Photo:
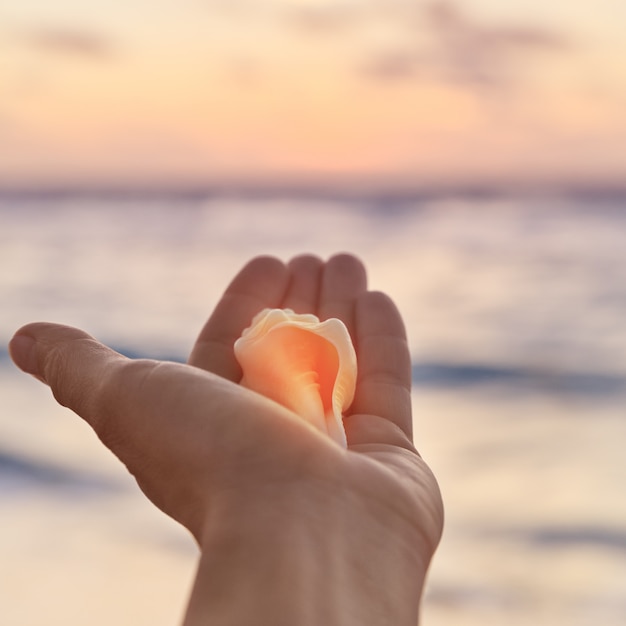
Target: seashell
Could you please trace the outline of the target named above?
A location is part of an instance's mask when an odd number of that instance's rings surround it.
[[[348,330],[340,319],[332,318],[322,322],[313,314],[297,314],[289,309],[265,309],[255,316],[251,324],[234,344],[235,355],[243,371],[242,385],[271,399],[291,410],[320,430],[326,433],[336,442],[346,447],[346,438],[342,416],[352,402],[355,390],[357,370],[356,355]]]

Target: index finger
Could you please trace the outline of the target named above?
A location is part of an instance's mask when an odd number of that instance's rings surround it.
[[[280,306],[289,282],[289,271],[281,261],[272,257],[257,257],[248,263],[231,282],[200,334],[191,353],[188,363],[237,383],[241,377],[241,369],[234,355],[233,348],[234,343],[258,312],[265,308],[276,308]]]

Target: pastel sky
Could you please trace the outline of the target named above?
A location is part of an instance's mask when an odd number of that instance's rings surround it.
[[[212,181],[308,179],[452,184],[458,182],[580,182],[618,184],[626,181],[626,2],[620,0],[123,0],[21,0],[0,6],[0,185],[61,184],[195,184]]]

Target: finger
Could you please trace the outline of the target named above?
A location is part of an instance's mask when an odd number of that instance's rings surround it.
[[[321,285],[318,313],[321,320],[335,317],[343,321],[346,325],[352,337],[355,338],[354,307],[356,298],[366,291],[367,285],[366,271],[362,263],[354,256],[347,254],[339,254],[329,259],[324,268]]]
[[[137,464],[133,452],[133,440],[137,439],[133,432],[137,425],[149,421],[146,414],[154,399],[146,397],[146,387],[142,385],[143,393],[137,393],[136,402],[131,403],[127,396],[128,385],[133,385],[139,373],[137,366],[132,370],[124,366],[141,364],[146,375],[150,361],[131,361],[102,344],[83,331],[70,327],[55,324],[39,323],[29,325],[19,330],[9,344],[10,353],[16,365],[48,385],[59,404],[69,408],[82,417],[94,430],[99,437],[131,470]],[[145,430],[144,445],[151,446],[159,433]],[[117,374],[122,370],[127,373],[122,377]]]
[[[233,344],[257,313],[263,309],[280,307],[289,281],[289,272],[283,262],[271,257],[257,257],[248,263],[232,281],[198,337],[189,359],[190,364],[233,381],[238,381],[241,377],[241,370],[234,356]]]
[[[411,385],[411,360],[403,321],[395,305],[387,295],[379,292],[367,292],[358,298],[356,305],[356,330],[358,369],[358,374],[355,398],[350,410],[351,414],[366,414],[378,416],[399,428],[407,437],[412,438]]]
[[[91,404],[99,392],[99,386],[107,371],[118,363],[128,360],[124,356],[105,346],[83,331],[62,325],[43,323],[26,325],[16,333],[9,345],[9,351],[13,360],[18,367],[50,386],[58,402],[64,406],[69,406],[78,413],[92,414],[94,409]],[[92,367],[97,363],[98,375],[92,375]],[[78,355],[82,358],[71,358],[71,354]]]
[[[216,385],[232,385],[226,381],[198,369],[178,364],[144,360],[130,360],[101,344],[81,330],[55,324],[32,324],[19,330],[10,344],[11,356],[19,367],[49,385],[57,401],[80,415],[94,430],[103,443],[122,461],[148,496],[157,506],[188,527],[194,534],[198,533],[191,508],[202,505],[201,489],[197,477],[211,475],[211,437],[205,437],[209,426],[206,415],[207,406],[211,406],[210,394]],[[199,470],[194,464],[201,458],[206,465]],[[195,394],[191,402],[187,399],[191,392]]]
[[[268,458],[278,458],[279,453],[301,456],[304,452],[295,445],[281,446],[278,452],[269,448],[282,438],[292,444],[308,445],[306,437],[324,441],[311,427],[270,401],[208,372],[177,363],[128,359],[101,344],[84,332],[70,327],[48,324],[32,324],[20,330],[10,344],[11,355],[18,366],[48,384],[58,402],[79,414],[94,430],[103,443],[126,465],[148,497],[161,509],[185,525],[199,539],[201,522],[216,480],[235,481],[238,470],[237,463],[249,464],[252,454],[267,454]]]
[[[283,302],[283,308],[291,309],[297,313],[311,313],[315,314],[317,310],[321,276],[323,269],[323,261],[317,257],[312,255],[302,255],[294,258],[288,263],[288,267],[290,274],[289,286]]]
[[[20,368],[36,377],[49,386],[58,402],[74,411],[89,423],[108,446],[126,462],[124,448],[133,440],[141,440],[146,447],[153,447],[160,437],[171,445],[179,441],[171,435],[178,429],[186,407],[183,398],[189,384],[180,384],[185,377],[192,381],[201,380],[206,387],[206,380],[217,381],[224,385],[232,384],[198,369],[179,364],[148,360],[131,360],[112,350],[81,330],[57,324],[38,323],[26,326],[18,331],[9,346],[12,358]],[[158,372],[168,369],[173,382],[167,385],[154,385]],[[155,416],[164,412],[176,417],[156,429]],[[178,411],[165,407],[173,390]]]

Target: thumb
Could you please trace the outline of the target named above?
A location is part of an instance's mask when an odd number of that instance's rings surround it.
[[[9,345],[10,355],[18,367],[50,386],[56,400],[82,417],[96,432],[105,445],[126,463],[135,453],[161,453],[186,443],[196,449],[201,441],[222,453],[238,448],[247,440],[260,437],[259,429],[269,430],[269,422],[288,420],[294,429],[303,428],[290,412],[265,398],[206,371],[188,365],[143,359],[129,359],[102,344],[82,330],[50,323],[34,323],[17,330]],[[213,452],[205,449],[203,457],[210,458]]]
[[[79,329],[50,323],[34,323],[19,329],[9,344],[10,355],[17,366],[49,386],[56,400],[62,405],[71,409],[85,420],[108,447],[125,462],[129,446],[139,449],[156,445],[157,440],[175,441],[182,430],[196,420],[206,420],[206,407],[217,404],[224,392],[222,388],[227,382],[201,370],[179,364],[142,359],[128,359]],[[180,415],[179,419],[173,420],[172,415]]]
[[[94,430],[103,443],[122,461],[154,504],[189,528],[198,540],[212,493],[232,491],[236,482],[247,489],[258,483],[274,484],[277,478],[291,475],[284,468],[301,467],[304,459],[314,459],[313,450],[320,455],[323,443],[328,454],[337,453],[324,436],[285,408],[260,395],[201,369],[187,365],[157,361],[128,359],[102,344],[80,329],[38,322],[21,328],[9,344],[10,353],[18,367],[49,385],[57,401],[82,417]]]
[[[228,428],[220,427],[217,417],[239,408],[230,388],[232,384],[191,366],[156,361],[127,359],[81,330],[56,324],[34,323],[19,329],[9,344],[11,357],[19,368],[49,385],[57,401],[82,417],[93,429],[102,442],[123,462],[153,503],[189,528],[198,539],[200,535],[200,521],[197,514],[208,491],[207,480],[214,472],[218,446],[213,435],[215,430],[227,432]],[[210,411],[224,404],[224,410]],[[207,419],[214,412],[214,419]],[[229,438],[222,437],[220,443]]]
[[[112,350],[81,330],[56,324],[37,323],[25,326],[16,333],[9,345],[11,357],[19,368],[49,385],[57,401],[82,417],[93,429],[101,440],[125,465],[154,504],[189,528],[199,541],[202,523],[196,512],[201,509],[211,462],[211,436],[204,440],[197,433],[207,431],[206,409],[201,413],[198,407],[206,407],[219,382],[207,381],[208,373],[178,364],[146,360],[131,360]]]
[[[129,361],[125,357],[102,344],[84,331],[67,326],[47,323],[34,323],[23,327],[17,331],[9,344],[9,352],[15,364],[24,371],[50,386],[57,401],[64,406],[68,407],[92,423],[93,402],[87,402],[94,399],[100,383],[105,378],[105,373],[117,364]]]

